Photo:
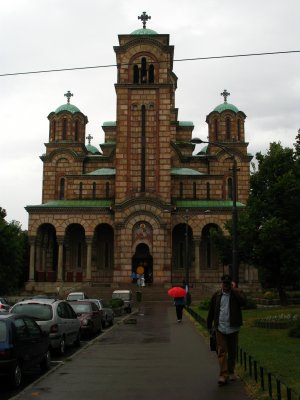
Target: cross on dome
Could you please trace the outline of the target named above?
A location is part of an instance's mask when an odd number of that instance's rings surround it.
[[[88,139],[88,143],[90,146],[91,139],[92,139],[94,138],[90,135],[92,134],[90,134],[85,138]]]
[[[69,91],[65,94],[64,95],[66,98],[67,96],[67,102],[70,103],[70,98],[74,95]]]
[[[227,97],[230,96],[230,93],[226,91],[228,90],[225,89],[224,90],[220,95],[224,97],[224,103],[227,103]]]
[[[144,11],[141,16],[138,16],[138,20],[139,19],[142,21],[143,25],[143,29],[146,29],[146,24],[149,19],[151,19],[151,16],[148,16],[145,11]]]

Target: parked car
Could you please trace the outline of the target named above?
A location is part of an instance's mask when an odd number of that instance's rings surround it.
[[[8,378],[11,385],[17,387],[21,385],[23,372],[27,371],[38,364],[43,371],[50,369],[50,362],[51,358],[49,349],[50,341],[48,333],[42,331],[39,326],[32,317],[4,312],[0,314],[0,375]]]
[[[13,313],[29,315],[34,318],[41,328],[43,330],[49,333],[51,346],[51,349],[57,351],[61,354],[65,354],[65,347],[71,345],[80,346],[80,324],[74,311],[67,301],[56,299],[38,299],[34,299],[22,301],[15,304],[10,310]]]
[[[102,328],[105,328],[108,324],[108,326],[112,326],[114,322],[114,313],[112,308],[110,304],[106,301],[102,299],[89,299],[89,300],[94,302],[102,312]]]
[[[102,328],[102,312],[93,301],[87,300],[79,300],[75,301],[68,302],[71,306],[76,314],[78,319],[80,322],[81,331],[82,335],[86,335],[86,336],[90,337],[97,333],[97,332],[101,332]]]
[[[0,297],[0,311],[7,310],[5,311],[9,310],[10,306],[8,302],[4,297]]]
[[[88,299],[88,296],[83,292],[72,292],[68,294],[67,299],[69,301],[79,300],[83,300]]]
[[[114,290],[112,294],[112,299],[114,299],[119,298],[123,300],[124,304],[124,308],[125,312],[130,313],[131,313],[133,303],[132,296],[132,291],[130,290]]]

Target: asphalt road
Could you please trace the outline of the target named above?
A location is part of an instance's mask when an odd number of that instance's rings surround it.
[[[159,303],[146,303],[145,307],[136,314],[123,321],[96,338],[57,368],[26,388],[13,399],[16,400],[28,400],[33,398],[41,400],[80,400],[84,399],[95,400],[180,400],[249,400],[241,381],[234,382],[220,388],[217,383],[218,375],[218,367],[215,353],[211,352],[191,321],[185,316],[182,323],[177,323],[174,307],[169,304]]]

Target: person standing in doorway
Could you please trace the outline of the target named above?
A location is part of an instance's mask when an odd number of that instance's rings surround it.
[[[174,304],[175,306],[177,319],[178,323],[181,323],[182,321],[183,309],[185,304],[184,297],[175,297],[174,300]]]
[[[244,293],[236,287],[236,284],[234,283],[229,275],[223,275],[221,279],[222,282],[221,289],[214,293],[211,299],[207,320],[207,327],[210,331],[213,327],[216,331],[217,353],[219,363],[220,371],[218,383],[221,386],[226,384],[229,380],[234,381],[238,379],[234,372],[239,330],[243,322],[242,317],[241,306],[245,305],[246,301],[246,297]]]

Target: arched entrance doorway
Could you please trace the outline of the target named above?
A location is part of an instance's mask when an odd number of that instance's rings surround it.
[[[141,266],[144,268],[144,273],[145,283],[148,284],[152,284],[153,282],[153,258],[150,253],[149,248],[146,244],[142,243],[141,243],[137,245],[135,253],[133,257],[132,258],[132,272],[136,272],[138,267]]]

